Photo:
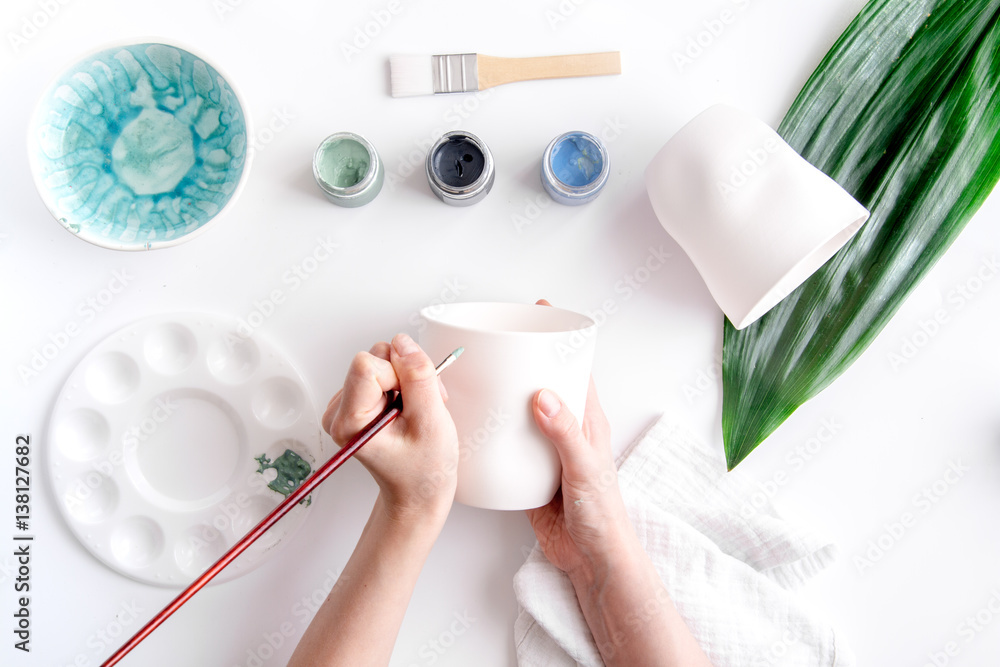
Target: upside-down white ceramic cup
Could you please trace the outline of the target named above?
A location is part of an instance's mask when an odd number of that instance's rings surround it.
[[[738,330],[750,325],[814,273],[852,237],[868,218],[869,212],[833,180],[807,162],[770,127],[752,116],[726,105],[716,105],[702,112],[682,128],[664,145],[645,170],[645,181],[652,206],[662,226],[689,255],[719,306]]]
[[[596,322],[584,315],[555,307],[507,303],[455,303],[424,308],[421,312],[420,344],[433,360],[442,359],[455,349],[464,346],[464,354],[441,376],[449,395],[447,406],[459,433],[460,455],[456,500],[466,505],[495,510],[522,510],[541,506],[551,501],[560,484],[561,468],[557,451],[535,424],[531,399],[539,389],[546,388],[558,393],[578,421],[582,421],[595,346]]]

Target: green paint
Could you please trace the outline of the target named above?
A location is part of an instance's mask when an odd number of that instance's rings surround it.
[[[115,173],[137,195],[153,195],[173,191],[195,163],[195,153],[191,130],[173,115],[159,110],[146,108],[124,129],[112,148],[112,166]]]
[[[318,163],[321,178],[329,185],[336,188],[348,188],[360,182],[368,172],[371,160],[368,150],[358,142],[351,139],[339,139],[323,145]]]
[[[287,497],[302,485],[303,481],[312,473],[311,466],[302,457],[290,449],[286,449],[284,453],[278,457],[273,462],[264,454],[254,459],[260,464],[257,472],[262,474],[268,469],[274,469],[277,474],[276,478],[267,484],[269,488]],[[311,496],[301,501],[308,506],[311,502]]]

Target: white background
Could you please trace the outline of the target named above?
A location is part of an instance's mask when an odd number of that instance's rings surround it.
[[[187,0],[160,3],[101,0],[48,1],[6,0],[0,13],[2,88],[0,111],[0,287],[3,309],[0,422],[6,462],[1,464],[0,533],[0,664],[14,666],[97,665],[114,647],[102,646],[99,633],[138,629],[122,606],[136,605],[143,622],[174,596],[172,591],[130,581],[98,562],[70,534],[43,475],[46,422],[61,385],[88,350],[114,331],[146,315],[197,310],[246,319],[273,289],[288,297],[255,334],[277,343],[304,373],[320,413],[355,352],[401,331],[416,333],[414,313],[460,284],[460,300],[549,301],[579,311],[594,311],[613,298],[618,309],[600,329],[594,373],[619,451],[664,410],[721,449],[719,367],[722,317],[689,261],[658,225],[646,197],[641,174],[653,154],[688,119],[715,101],[738,105],[775,127],[812,69],[863,4],[860,0],[713,2],[514,0],[502,3]],[[1000,504],[1000,360],[997,353],[1000,283],[996,273],[998,200],[994,195],[858,363],[828,390],[805,406],[738,468],[762,482],[786,515],[828,536],[842,549],[840,561],[800,592],[846,636],[863,665],[923,664],[953,640],[959,652],[948,665],[991,665],[1000,655],[1000,623],[987,606],[1000,591],[998,511]],[[174,248],[130,255],[76,240],[50,217],[34,190],[24,149],[29,113],[50,80],[82,54],[106,43],[152,36],[189,46],[214,62],[241,89],[259,143],[247,186],[238,202],[206,234]],[[282,625],[293,630],[266,665],[283,665],[306,624],[296,610],[343,567],[367,517],[376,489],[361,465],[351,461],[322,488],[303,532],[256,572],[201,592],[122,664],[244,666]],[[435,665],[514,665],[512,576],[534,539],[522,513],[493,513],[456,506],[419,582],[397,644],[392,665],[431,665],[430,641],[455,639]],[[624,73],[620,77],[512,84],[487,95],[390,99],[387,60],[392,53],[556,54],[621,49]],[[467,209],[447,208],[430,194],[419,161],[427,141],[457,127],[478,133],[494,151],[498,171],[494,190],[484,202]],[[358,132],[377,145],[391,175],[383,194],[366,208],[348,210],[329,205],[311,179],[310,155],[323,137],[340,129]],[[541,152],[552,137],[571,128],[604,134],[614,169],[604,194],[585,208],[548,205],[538,178]],[[34,451],[32,598],[33,631],[30,657],[13,650],[12,619],[13,439],[31,433]],[[17,369],[70,322],[81,329],[38,376],[22,382]],[[312,254],[320,237],[333,239],[339,250],[295,290],[282,276]],[[661,247],[673,257],[627,300],[614,286]],[[83,321],[78,305],[105,289],[117,269],[135,277],[93,321]],[[942,478],[954,461],[969,469],[925,510],[914,498]],[[817,435],[825,419],[838,424],[835,436],[802,464],[795,451]],[[707,46],[683,67],[674,59],[700,34]],[[881,536],[888,550],[868,568],[857,562]],[[463,635],[447,638],[456,613],[476,619]],[[908,511],[916,520],[898,539],[884,535]],[[727,8],[735,19],[715,36],[703,32]],[[929,337],[918,333],[940,308],[947,320]],[[922,345],[902,366],[890,359],[909,342]],[[980,631],[964,632],[960,624],[982,610]],[[978,288],[971,300],[956,297],[959,285]]]

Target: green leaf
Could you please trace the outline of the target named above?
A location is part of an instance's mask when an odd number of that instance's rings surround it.
[[[994,187],[1000,175],[1000,0],[872,0],[845,31],[811,76],[778,129],[780,135],[807,160],[834,179],[872,212],[869,220],[848,244],[805,282],[756,323],[739,332],[726,320],[723,348],[723,431],[728,465],[731,470],[803,403],[824,389],[856,360],[891,318],[916,284],[951,244]]]

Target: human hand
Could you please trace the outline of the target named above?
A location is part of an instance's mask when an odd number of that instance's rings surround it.
[[[343,387],[330,401],[322,421],[324,429],[342,447],[385,408],[387,391],[401,391],[403,403],[402,414],[355,454],[378,484],[384,507],[394,519],[435,519],[442,523],[450,509],[455,493],[459,452],[455,425],[444,404],[446,393],[436,374],[434,363],[407,334],[398,334],[391,343],[377,342],[368,353],[358,352],[350,365]]]
[[[610,427],[599,403],[594,382],[590,381],[582,427],[560,398],[552,390],[542,389],[533,396],[532,407],[535,420],[540,430],[556,447],[562,466],[561,486],[549,505],[526,511],[541,547],[549,561],[572,577],[588,578],[599,570],[610,566],[622,552],[634,547],[636,540],[618,487],[617,474],[610,446]]]

